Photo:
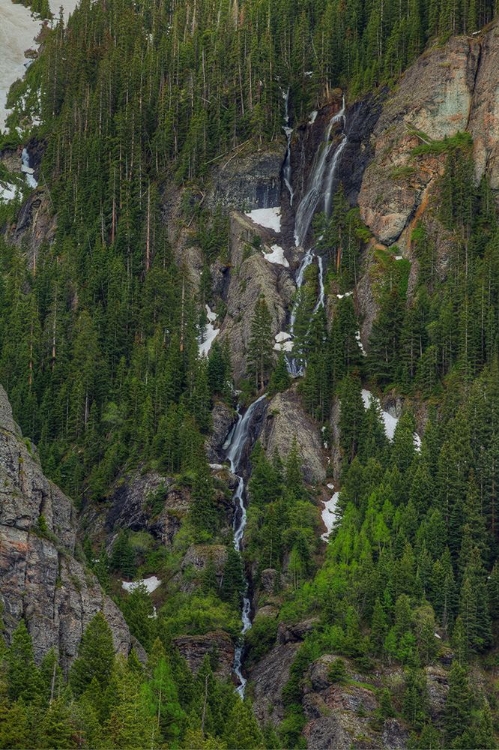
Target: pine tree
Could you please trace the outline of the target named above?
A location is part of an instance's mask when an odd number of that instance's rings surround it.
[[[473,705],[473,697],[469,686],[466,668],[454,661],[449,676],[449,689],[446,702],[444,723],[446,742],[452,744],[462,733],[464,729],[469,725],[472,713]]]
[[[12,702],[21,699],[29,703],[40,697],[42,686],[39,671],[35,664],[34,659],[32,640],[25,623],[22,619],[12,635],[12,641],[6,655],[8,695]]]
[[[273,361],[272,342],[272,332],[271,328],[272,320],[265,299],[262,295],[257,302],[251,325],[250,339],[248,345],[248,366],[249,372],[254,376],[256,391],[262,389],[267,382],[269,377]]]
[[[80,696],[91,684],[94,679],[101,690],[108,685],[114,658],[114,648],[111,630],[102,612],[98,612],[90,622],[84,632],[78,648],[78,656],[72,665],[70,672],[70,684],[76,696]]]

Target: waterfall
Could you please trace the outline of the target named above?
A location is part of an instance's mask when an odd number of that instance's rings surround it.
[[[306,269],[313,262],[314,254],[313,248],[309,248],[301,260],[296,276],[297,296],[291,312],[289,330],[291,337],[294,337],[294,329],[299,302],[299,291],[303,284],[304,274]],[[303,375],[304,363],[300,360],[292,356],[287,356],[286,362],[288,373],[293,377],[297,377]]]
[[[291,136],[294,130],[290,127],[289,106],[289,101],[290,89],[288,88],[286,92],[282,90],[282,95],[285,102],[284,124],[283,129],[285,133],[287,141],[287,146],[283,168],[283,179],[290,196],[290,206],[292,206],[294,194],[291,182]]]
[[[324,307],[325,298],[324,277],[323,257],[318,255],[317,258],[319,274],[318,276],[319,282],[319,296],[313,311],[313,315],[317,312],[320,307]]]
[[[247,513],[244,501],[245,497],[246,484],[243,476],[240,474],[243,454],[251,438],[250,429],[253,415],[258,404],[267,397],[265,393],[250,405],[244,415],[240,414],[238,408],[238,420],[230,432],[224,445],[226,457],[230,464],[231,471],[237,478],[237,487],[233,497],[233,504],[235,509],[233,526],[234,534],[234,548],[240,553],[247,520]],[[243,698],[247,679],[242,675],[243,644],[239,644],[235,651],[233,670],[239,681],[237,692]],[[248,582],[246,579],[246,588],[243,599],[242,614],[242,624],[241,635],[245,634],[251,627],[251,601],[248,595]]]
[[[329,122],[322,141],[315,155],[306,191],[299,204],[295,219],[295,229],[294,234],[296,247],[302,247],[308,233],[313,216],[324,190],[325,175],[328,157],[334,144],[330,140],[331,132],[334,125],[339,122],[345,123],[345,97],[343,97],[341,110],[333,116]],[[326,182],[326,199],[330,203],[332,190],[332,182],[338,160],[346,142],[346,136],[344,136],[329,165]]]
[[[29,154],[26,148],[23,148],[21,157],[22,163],[21,170],[25,175],[27,184],[30,188],[34,189],[39,185],[33,175],[34,171],[30,166],[30,159]]]
[[[347,143],[347,138],[344,132],[343,139],[336,149],[330,162],[326,180],[326,187],[324,197],[324,213],[329,217],[331,213],[333,193],[334,179],[337,165],[341,155]],[[343,131],[345,126],[345,98],[343,95],[342,106],[341,110],[333,117],[333,122],[337,122],[342,121]]]
[[[306,239],[312,219],[322,195],[324,196],[324,212],[328,217],[331,212],[334,183],[337,167],[342,153],[347,143],[347,138],[345,134],[328,162],[333,145],[330,139],[333,126],[341,121],[344,132],[346,104],[344,95],[341,109],[330,119],[323,138],[315,154],[309,178],[308,185],[296,212],[294,236],[296,247],[302,247]],[[313,247],[307,250],[300,264],[296,275],[297,297],[291,312],[289,328],[289,333],[294,337],[294,329],[299,301],[299,291],[303,284],[304,274],[307,267],[317,258],[319,285],[319,295],[313,311],[314,315],[325,301],[323,257],[316,255]],[[306,362],[291,356],[287,358],[287,370],[293,377],[302,376]]]

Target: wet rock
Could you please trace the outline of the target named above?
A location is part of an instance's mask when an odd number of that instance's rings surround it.
[[[284,159],[286,146],[283,137],[282,142],[277,141],[260,150],[255,150],[253,143],[235,151],[220,160],[220,166],[214,168],[212,172],[213,188],[208,198],[208,205],[214,207],[219,204],[223,206],[248,211],[259,208],[266,208],[280,205],[281,184],[280,175],[282,164]]]
[[[57,220],[53,214],[49,192],[46,188],[39,186],[28,198],[22,207],[18,215],[16,224],[11,228],[7,234],[8,241],[22,248],[26,255],[29,268],[36,269],[38,255],[41,245],[46,242],[50,243],[54,239],[57,226]]]
[[[216,402],[212,411],[212,429],[210,434],[205,443],[206,452],[207,458],[210,463],[217,463],[225,460],[223,446],[231,427],[235,421],[237,415],[233,409],[223,402]]]

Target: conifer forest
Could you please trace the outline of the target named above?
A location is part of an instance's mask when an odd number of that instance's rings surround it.
[[[1,92],[10,59],[0,30],[0,748],[255,750],[438,750],[499,748],[499,4],[492,0],[86,0],[56,11],[51,0],[0,0],[0,22],[11,6],[37,30],[21,69]]]

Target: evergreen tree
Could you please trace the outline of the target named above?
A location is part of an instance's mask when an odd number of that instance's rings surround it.
[[[272,345],[271,318],[265,299],[262,295],[257,302],[251,326],[250,339],[248,345],[248,365],[250,373],[254,376],[256,391],[262,389],[267,382],[269,378],[273,361]]]
[[[78,648],[78,656],[71,666],[70,675],[70,684],[76,696],[80,696],[91,684],[94,679],[100,689],[106,688],[109,682],[114,658],[114,650],[111,630],[102,612],[98,612],[90,622],[84,632]]]
[[[35,664],[34,659],[32,640],[27,630],[25,622],[21,620],[12,636],[12,641],[6,655],[8,696],[13,701],[21,699],[28,703],[32,702],[39,698],[42,690],[42,686],[39,671]]]

